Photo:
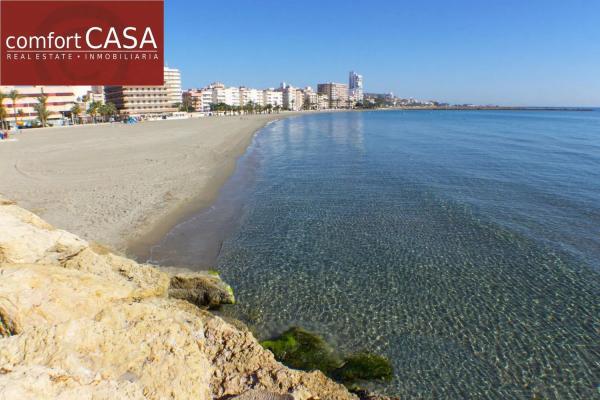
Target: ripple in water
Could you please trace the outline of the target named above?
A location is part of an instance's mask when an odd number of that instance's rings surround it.
[[[583,115],[531,113],[373,113],[312,116],[279,122],[262,131],[236,174],[254,172],[251,185],[237,185],[238,213],[231,213],[231,203],[223,213],[237,220],[222,248],[217,266],[235,289],[239,304],[225,311],[247,322],[264,338],[296,324],[320,333],[344,353],[365,349],[387,355],[395,365],[394,382],[370,387],[403,398],[577,399],[597,398],[600,379],[600,277],[598,273],[600,210],[600,160],[597,153],[579,154],[599,144],[598,128],[589,136],[579,130],[570,143],[564,132],[590,126]],[[183,245],[186,260],[194,257],[194,232],[207,228],[197,221],[179,226],[178,249]],[[162,246],[168,262],[177,262],[166,241]]]

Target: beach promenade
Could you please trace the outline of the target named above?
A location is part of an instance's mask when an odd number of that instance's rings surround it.
[[[247,148],[254,133],[270,121],[293,115],[293,113],[217,117],[145,122],[134,125],[108,124],[62,128],[27,130],[17,136],[18,140],[0,145],[0,194],[35,212],[56,226],[123,252],[129,247],[142,247],[163,235],[181,218],[211,203],[218,193],[219,189],[234,169],[236,160]]]

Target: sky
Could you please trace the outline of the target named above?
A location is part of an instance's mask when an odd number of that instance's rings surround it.
[[[165,58],[167,65],[181,69],[184,88],[201,87],[217,80],[228,85],[262,88],[277,87],[283,81],[298,87],[315,86],[320,82],[347,82],[349,70],[354,70],[364,75],[365,92],[393,92],[396,96],[461,104],[465,103],[532,106],[600,106],[600,0],[433,0],[425,1],[383,0],[277,0],[237,0],[217,1],[195,0],[165,0]]]

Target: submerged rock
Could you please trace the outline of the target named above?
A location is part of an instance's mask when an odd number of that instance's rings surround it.
[[[300,328],[296,327],[292,327],[276,338],[272,340],[261,341],[261,345],[272,352],[277,360],[292,368],[308,371],[318,370],[328,375],[342,365],[342,360],[336,355],[334,351],[328,343],[318,336]]]
[[[389,360],[382,356],[366,352],[362,352],[351,355],[344,359],[343,365],[334,371],[332,375],[336,380],[343,382],[354,382],[364,380],[388,380],[392,379],[393,373],[393,368]]]
[[[345,384],[351,384],[358,381],[389,380],[393,375],[393,368],[390,361],[382,356],[367,352],[356,353],[341,359],[326,341],[314,334],[297,327],[293,327],[286,331],[278,337],[271,340],[262,341],[261,345],[272,352],[277,360],[292,368],[308,371],[318,370],[338,381]]]
[[[168,275],[170,279],[169,289],[168,291],[169,297],[185,300],[200,307],[204,307],[213,308],[223,304],[235,304],[235,299],[232,288],[222,280],[218,274],[213,271],[193,271],[185,268],[169,267],[159,267],[160,270]]]

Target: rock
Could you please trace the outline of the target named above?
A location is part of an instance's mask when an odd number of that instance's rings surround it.
[[[212,308],[224,304],[235,304],[235,299],[232,288],[227,283],[223,282],[218,274],[210,271],[193,271],[185,268],[169,267],[159,267],[160,271],[166,273],[170,278],[170,283],[168,292],[170,297],[185,300],[200,307],[205,307]]]
[[[85,317],[93,317],[110,303],[120,300],[131,299],[135,289],[133,285],[122,284],[92,275],[55,266],[47,265],[20,264],[0,264],[0,308],[3,320],[11,319],[13,328],[11,333],[16,334],[33,327],[51,325]]]
[[[319,370],[328,376],[344,384],[351,384],[358,381],[389,380],[393,377],[393,368],[390,361],[382,356],[366,352],[355,353],[343,359],[339,357],[331,346],[319,336],[297,327],[292,327],[279,336],[271,340],[262,341],[261,345],[272,352],[277,360],[289,367],[307,371]]]
[[[87,242],[70,233],[54,228],[35,215],[15,205],[0,205],[0,262],[9,263],[32,263],[57,264],[87,247]]]
[[[155,297],[166,297],[169,289],[169,276],[150,265],[139,264],[134,261],[111,253],[99,254],[90,247],[89,247],[64,261],[62,265],[66,268],[89,272],[102,277],[117,281],[125,280],[135,286],[137,289],[133,297],[140,298]]]
[[[323,399],[339,400],[346,399],[358,399],[342,385],[334,382],[319,371],[306,372],[289,369],[277,361],[272,353],[264,349],[249,331],[240,330],[208,312],[197,309],[203,316],[206,337],[203,349],[214,368],[211,383],[213,390],[213,396],[218,398],[243,393],[251,388],[281,394],[292,394],[297,399],[303,400],[317,397]]]
[[[193,300],[197,304],[220,304],[234,301],[230,288],[215,275],[175,271],[167,274],[151,266],[140,264],[84,241],[72,234],[52,227],[36,216],[0,198],[0,399],[189,399],[200,400],[227,397],[278,399],[289,398],[304,400],[315,398],[338,400],[357,399],[345,387],[331,380],[319,371],[305,372],[289,369],[276,361],[272,353],[264,349],[247,329],[241,329],[186,301],[166,297],[173,288],[174,295]]]
[[[391,380],[393,375],[393,368],[389,360],[382,356],[366,352],[359,352],[351,355],[344,359],[344,364],[330,375],[337,380],[346,383],[350,383],[363,380]]]
[[[58,368],[50,368],[36,365],[27,367],[21,366],[9,371],[0,372],[0,393],[7,399],[31,400],[48,399],[60,400],[83,399],[112,400],[141,400],[146,399],[141,388],[133,383],[124,381],[99,380],[90,384],[83,383]]]
[[[143,394],[144,399],[210,399],[209,381],[212,369],[198,344],[203,334],[202,323],[166,299],[153,299],[143,303],[120,303],[104,309],[93,318],[74,319],[53,325],[37,326],[0,342],[0,362],[8,379],[3,380],[7,384],[23,378],[23,371],[27,371],[26,377],[36,383],[32,374],[39,366],[54,371],[61,371],[60,380],[54,380],[53,385],[59,385],[63,381],[74,381],[91,389],[98,384],[124,387],[135,386],[135,390],[129,387],[130,392]],[[11,391],[11,387],[0,385],[0,398]]]
[[[232,398],[238,400],[294,400],[294,396],[287,394],[279,394],[271,392],[260,390],[250,390],[242,394]]]
[[[318,336],[307,331],[297,327],[293,327],[283,333],[279,337],[261,342],[261,345],[272,352],[277,360],[292,368],[308,371],[318,370],[328,375],[342,365],[342,361],[335,353],[329,344]]]

